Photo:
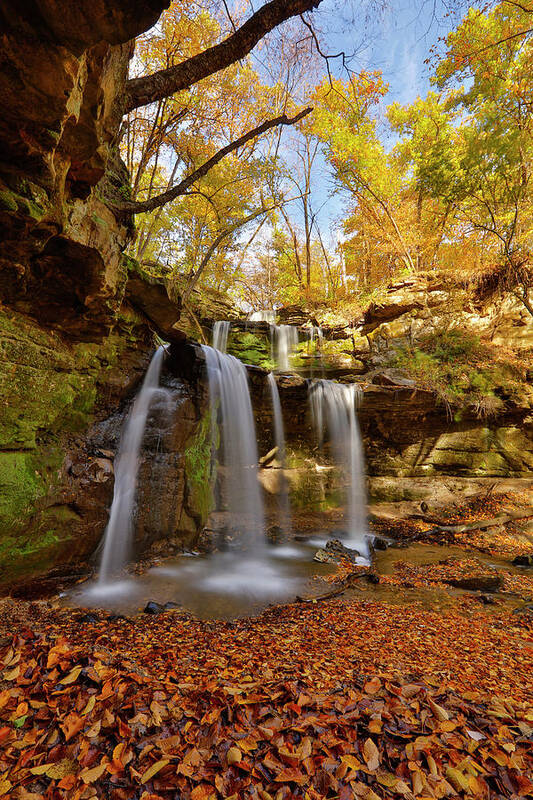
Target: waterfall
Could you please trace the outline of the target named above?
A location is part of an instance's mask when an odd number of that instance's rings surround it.
[[[159,387],[160,374],[166,350],[162,345],[156,351],[151,361],[138,394],[122,431],[117,455],[114,461],[115,482],[113,499],[110,514],[103,541],[103,547],[98,580],[100,584],[105,583],[125,566],[130,555],[133,525],[133,513],[136,494],[140,452],[150,406],[156,393],[161,391]]]
[[[348,497],[348,523],[349,543],[364,556],[368,556],[366,512],[366,502],[364,458],[356,410],[361,398],[361,391],[356,384],[341,384],[328,380],[317,380],[312,383],[310,389],[310,402],[314,424],[322,445],[325,428],[328,430],[334,454],[349,480]]]
[[[215,321],[213,329],[212,347],[223,353],[226,353],[228,337],[231,324],[229,321]]]
[[[251,322],[266,322],[271,324],[275,324],[275,315],[276,313],[274,309],[268,310],[261,310],[252,312],[247,319]]]
[[[221,423],[224,482],[227,500],[227,506],[232,518],[232,523],[242,531],[246,531],[252,546],[258,549],[264,545],[265,522],[261,490],[258,479],[258,454],[256,436],[247,373],[243,364],[233,356],[222,353],[206,345],[202,345],[206,361],[212,415],[219,414]]]
[[[277,457],[281,467],[280,472],[279,494],[280,498],[280,526],[284,532],[288,533],[291,527],[290,510],[290,504],[287,480],[284,470],[286,466],[286,456],[284,427],[279,392],[274,375],[271,371],[267,377],[270,389],[273,409],[275,442],[277,449]]]
[[[308,353],[316,338],[317,345],[315,346],[314,357],[320,360],[322,377],[324,376],[323,353],[322,355],[323,332],[321,327],[317,326],[311,326],[308,331],[309,342],[307,351]],[[311,366],[311,378],[314,379],[314,366],[312,361]]]
[[[316,337],[317,341],[317,345],[318,349],[321,349],[323,338],[323,332],[321,327],[317,326],[311,326],[309,330],[309,340],[312,345]]]
[[[270,324],[271,340],[271,348],[273,353],[275,346],[276,360],[277,366],[279,370],[287,371],[291,369],[290,359],[298,344],[298,329],[290,325],[276,325]]]

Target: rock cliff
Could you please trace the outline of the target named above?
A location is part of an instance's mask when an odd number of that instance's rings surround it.
[[[122,253],[133,235],[133,219],[114,213],[109,199],[129,197],[129,177],[117,154],[125,82],[135,36],[153,24],[169,0],[84,0],[74,3],[63,0],[7,0],[0,10],[2,41],[0,51],[0,90],[2,97],[0,132],[0,576],[1,585],[55,568],[65,571],[86,567],[105,528],[113,487],[112,461],[120,427],[153,349],[153,330],[172,340],[185,336],[172,327],[181,313],[162,284],[152,285]],[[155,457],[154,475],[167,457],[170,494],[159,503],[144,501],[138,548],[144,549],[161,536],[193,536],[201,528],[206,501],[198,477],[201,472],[195,455],[203,443],[203,410],[196,398],[191,399],[179,380],[166,373],[175,400],[172,425],[166,438],[158,434],[156,414],[146,442]],[[143,491],[150,492],[150,476],[145,475]]]

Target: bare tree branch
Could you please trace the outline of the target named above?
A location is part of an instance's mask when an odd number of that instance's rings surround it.
[[[148,200],[139,202],[125,202],[114,205],[118,210],[135,214],[149,212],[173,200],[184,193],[198,180],[204,176],[219,162],[227,155],[242,146],[250,140],[279,125],[292,125],[311,113],[312,108],[306,108],[294,117],[290,118],[284,114],[266,121],[249,131],[214,154],[210,159],[195,170],[174,187]]]
[[[136,108],[152,103],[189,87],[206,77],[219,71],[247,55],[264,36],[280,24],[290,18],[317,7],[323,0],[270,0],[257,11],[236,31],[222,42],[170,68],[158,71],[148,76],[131,79],[126,83],[125,112],[127,113]]]
[[[206,266],[219,246],[226,238],[245,225],[262,215],[268,213],[274,209],[274,206],[267,208],[261,208],[242,219],[229,226],[224,230],[219,233],[208,249],[201,262],[198,268],[191,276],[190,281],[183,294],[183,301],[186,302],[194,289]]]

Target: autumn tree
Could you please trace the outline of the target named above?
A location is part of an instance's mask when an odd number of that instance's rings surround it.
[[[533,87],[531,78],[533,62],[532,33],[526,30],[531,21],[531,12],[518,4],[504,2],[485,14],[471,10],[457,30],[448,35],[446,56],[436,69],[436,82],[441,87],[448,87],[448,103],[461,121],[457,128],[457,156],[443,185],[434,189],[441,195],[447,195],[456,205],[458,217],[476,230],[488,233],[497,244],[500,256],[516,272],[531,258],[531,224],[532,220],[531,177],[533,162]]]
[[[157,126],[159,115],[170,113],[170,125],[178,124],[184,109],[166,109],[166,99],[190,89],[211,76],[219,73],[247,56],[259,41],[277,26],[290,18],[317,7],[322,0],[270,0],[254,13],[228,36],[217,43],[211,43],[203,48],[201,38],[196,43],[190,36],[188,44],[192,52],[182,59],[181,44],[177,35],[171,48],[166,51],[167,65],[147,74],[133,77],[127,82],[124,98],[124,110],[127,115],[146,106],[156,104],[153,120]],[[166,190],[144,200],[125,200],[120,206],[122,210],[135,214],[150,211],[182,195],[200,178],[230,153],[237,150],[255,137],[277,126],[293,124],[295,120],[283,112],[243,132]],[[183,18],[184,3],[178,5],[178,18]],[[148,149],[157,147],[157,136]],[[158,136],[165,134],[165,127],[158,132]]]
[[[128,113],[123,126],[122,150],[133,180],[131,196],[120,201],[121,210],[136,214],[138,234],[131,253],[140,260],[170,262],[174,273],[189,275],[187,294],[209,268],[212,275],[227,276],[230,260],[223,257],[233,249],[243,227],[261,219],[280,203],[275,177],[270,174],[269,183],[274,189],[265,198],[259,189],[261,173],[276,171],[276,157],[270,155],[263,139],[300,119],[308,112],[289,105],[287,94],[280,85],[265,85],[247,59],[243,59],[262,36],[284,20],[317,6],[319,2],[282,2],[271,0],[237,28],[237,17],[230,17],[234,32],[225,38],[220,4],[204,2],[198,7],[176,0],[152,31],[138,40],[134,65],[135,76],[128,83],[125,101]]]
[[[344,81],[336,80],[325,80],[317,89],[313,99],[315,110],[311,124],[314,133],[325,145],[328,160],[333,169],[337,187],[346,193],[351,204],[348,214],[352,220],[351,235],[361,234],[361,226],[353,224],[355,217],[363,218],[368,229],[371,224],[382,233],[395,260],[409,269],[415,269],[410,221],[403,219],[404,210],[402,199],[405,185],[404,176],[390,161],[390,157],[378,133],[376,114],[378,104],[386,94],[387,88],[379,73],[363,72]]]

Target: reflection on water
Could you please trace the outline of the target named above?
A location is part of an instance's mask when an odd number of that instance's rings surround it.
[[[107,584],[86,583],[71,591],[64,599],[65,604],[88,607],[103,607],[114,612],[131,614],[142,610],[149,600],[162,604],[174,602],[202,619],[229,619],[258,613],[270,604],[290,601],[298,594],[311,588],[313,576],[331,573],[334,567],[312,561],[317,547],[310,541],[270,546],[259,559],[236,551],[192,557],[188,554],[166,561],[162,565],[153,567],[144,574]]]

